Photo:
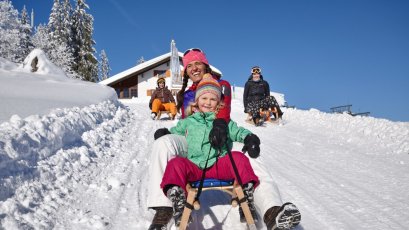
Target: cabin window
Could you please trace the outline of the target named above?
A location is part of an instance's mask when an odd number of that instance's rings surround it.
[[[166,70],[155,70],[153,71],[155,78],[156,76],[159,77],[166,77]]]
[[[138,97],[138,93],[137,89],[131,89],[131,97]]]
[[[120,89],[116,88],[118,89],[115,89],[116,93],[117,93],[117,97],[120,98]]]
[[[129,98],[129,88],[124,88],[123,93],[124,94],[124,98]]]

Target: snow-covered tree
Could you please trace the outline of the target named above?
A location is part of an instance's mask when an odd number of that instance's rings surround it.
[[[64,0],[63,4],[62,2],[61,12],[61,16],[62,30],[61,35],[62,33],[62,38],[72,50],[71,52],[73,52],[73,46],[72,21],[72,16],[73,10],[71,5],[70,0]]]
[[[99,77],[99,81],[101,81],[107,79],[109,77],[109,73],[111,69],[110,70],[109,61],[106,54],[105,50],[101,50],[100,57],[100,62]]]
[[[69,0],[65,0],[62,4],[59,0],[54,0],[49,19],[48,26],[48,37],[49,41],[47,45],[46,53],[48,54],[50,60],[55,64],[61,68],[71,77],[80,78],[78,74],[75,73],[74,68],[74,59],[71,28],[71,16],[70,14],[72,10]]]
[[[32,40],[32,29],[30,23],[30,19],[27,12],[26,7],[24,6],[21,12],[21,16],[20,20],[21,24],[20,30],[21,34],[20,46],[21,50],[19,55],[22,60],[29,54],[34,47]]]
[[[61,34],[60,33],[62,30],[62,25],[60,11],[61,13],[60,0],[54,0],[54,1],[49,18],[48,25],[49,32],[50,34],[50,38],[53,40],[58,40],[61,38]]]
[[[72,64],[74,61],[74,59],[71,52],[70,51],[70,47],[69,47],[64,43],[56,44],[55,41],[52,41],[51,44],[53,48],[48,51],[49,59],[56,65],[63,69],[64,71],[69,77],[74,78],[80,78],[72,69]]]
[[[65,43],[66,46],[72,46],[71,42],[72,40],[71,35],[72,35],[71,31],[72,27],[71,22],[71,18],[72,8],[70,4],[70,0],[64,0],[64,2],[60,2],[60,0],[54,0],[54,3],[52,7],[51,12],[49,19],[48,25],[50,34],[52,40],[58,41],[58,43]]]
[[[21,26],[20,21],[18,17],[18,11],[13,7],[12,3],[8,0],[2,0],[0,3],[0,56],[14,62],[18,62],[24,59],[24,57],[21,57],[20,50],[21,30]]]
[[[36,27],[35,32],[32,38],[33,46],[34,44],[35,48],[38,48],[42,50],[47,54],[50,49],[50,45],[49,47],[50,42],[48,28],[47,26],[43,24],[40,24]]]
[[[82,78],[84,80],[95,82],[98,80],[98,62],[95,56],[95,47],[94,49],[95,42],[93,39],[93,16],[89,14],[85,11],[90,8],[85,2],[85,0],[77,0],[75,9],[72,16],[73,33],[74,55],[74,71],[78,73]]]
[[[69,49],[65,43],[60,43],[60,45],[57,41],[50,39],[49,27],[42,24],[38,25],[34,34],[32,40],[35,47],[43,50],[49,59],[51,61],[59,67],[62,68],[67,75],[72,78],[80,78],[72,69],[71,67],[74,60],[72,53],[68,51]]]
[[[143,55],[142,57],[141,55],[140,59],[137,60],[137,65],[138,65],[145,62]]]

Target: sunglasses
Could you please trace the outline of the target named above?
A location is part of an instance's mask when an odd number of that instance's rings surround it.
[[[261,73],[261,69],[257,67],[258,68],[252,68],[251,73],[254,74],[260,74]]]
[[[197,48],[192,48],[187,50],[186,50],[183,55],[185,56],[186,55],[190,52],[193,51],[204,53],[203,52],[201,49]]]

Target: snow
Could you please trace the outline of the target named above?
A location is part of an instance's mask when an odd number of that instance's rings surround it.
[[[49,61],[41,50],[35,49],[27,57],[22,65],[18,65],[4,59],[0,59],[0,99],[1,97],[0,105],[1,109],[0,118],[0,122],[7,121],[11,116],[16,114],[20,117],[26,117],[30,115],[45,115],[50,113],[51,109],[60,108],[68,108],[76,106],[80,107],[94,104],[106,100],[116,100],[117,97],[115,91],[111,88],[98,84],[67,78],[62,70]],[[38,58],[38,68],[37,72],[31,72],[31,62],[35,56]]]
[[[38,73],[32,73],[0,58],[0,175],[0,229],[147,229],[155,212],[146,209],[146,185],[150,182],[147,172],[154,131],[159,128],[173,126],[177,121],[164,120],[156,121],[149,119],[148,101],[135,99],[118,102],[114,91],[101,85],[73,80],[57,74],[49,64],[45,64],[45,70]],[[408,229],[409,171],[409,122],[397,122],[369,117],[353,117],[346,114],[327,114],[314,109],[304,110],[284,108],[283,124],[277,125],[270,124],[265,127],[254,127],[244,122],[243,107],[239,91],[243,89],[236,86],[236,94],[232,104],[232,118],[240,124],[256,133],[261,139],[261,155],[258,160],[268,165],[285,201],[291,201],[299,207],[302,217],[299,229]],[[245,225],[239,222],[238,210],[230,206],[228,196],[220,192],[204,192],[201,198],[201,210],[193,212],[194,222],[189,229],[245,229]],[[257,229],[266,229],[260,221]],[[241,149],[241,144],[235,144],[234,149]]]

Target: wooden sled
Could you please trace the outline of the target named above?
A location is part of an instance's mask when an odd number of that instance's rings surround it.
[[[245,216],[246,221],[250,229],[256,229],[254,220],[252,216],[246,199],[245,198],[243,191],[240,185],[233,180],[224,181],[224,180],[209,179],[205,179],[203,185],[202,192],[210,190],[220,190],[229,193],[232,197],[231,203],[233,207],[237,207],[238,204],[242,209]],[[198,210],[200,209],[200,203],[196,198],[200,181],[195,181],[197,182],[190,183],[185,187],[188,192],[186,204],[182,215],[180,224],[179,229],[184,230],[187,228],[189,218],[193,209]]]
[[[278,117],[278,113],[276,108],[274,108],[270,110],[264,110],[260,109],[260,119],[258,119],[258,125],[255,126],[266,126],[263,124],[269,124],[267,123],[275,124],[279,124],[280,119],[276,118]],[[245,121],[250,124],[255,125],[255,124],[251,118],[250,114],[246,119]],[[271,117],[274,115],[275,118]]]
[[[276,107],[271,108],[273,109],[265,110],[261,110],[260,108],[260,115],[263,119],[265,122],[269,122],[274,123],[279,120],[278,117],[278,112]],[[274,116],[274,118],[271,117]]]
[[[175,116],[172,116],[170,111],[168,111],[162,110],[164,111],[159,111],[159,113],[157,115],[156,119],[159,120],[160,120],[160,119],[162,115],[163,114],[167,114],[170,120],[174,120],[175,118]]]

